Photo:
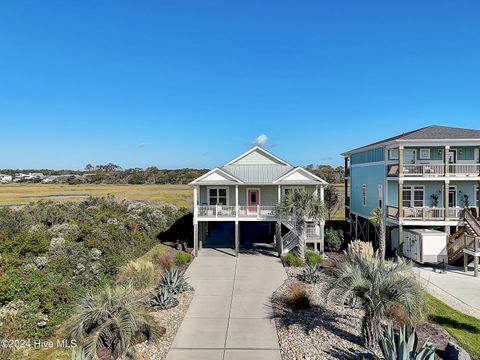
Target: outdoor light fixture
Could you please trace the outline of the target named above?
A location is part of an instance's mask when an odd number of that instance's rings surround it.
[[[438,154],[441,155],[442,154],[442,150],[440,147],[438,150]]]

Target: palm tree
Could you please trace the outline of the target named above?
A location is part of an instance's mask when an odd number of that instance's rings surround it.
[[[397,308],[401,309],[412,319],[419,314],[423,305],[423,291],[411,272],[411,266],[400,259],[396,262],[387,261],[374,257],[369,259],[358,254],[347,255],[347,259],[332,269],[327,288],[327,295],[335,294],[340,304],[344,304],[347,299],[355,297],[364,311],[361,328],[362,344],[369,349],[375,346],[381,329],[381,322],[389,317],[392,309]]]
[[[325,209],[321,200],[315,195],[304,190],[296,190],[290,192],[283,196],[277,207],[277,212],[280,216],[285,218],[289,217],[293,217],[296,219],[298,227],[303,233],[306,221],[312,221],[319,222],[324,219],[325,213]],[[305,257],[305,237],[300,237],[298,248],[299,255],[304,261]]]
[[[374,226],[376,230],[377,236],[379,243],[379,251],[378,255],[380,259],[385,259],[386,245],[385,232],[383,215],[383,211],[379,207],[372,210],[369,220]]]
[[[133,341],[142,338],[154,341],[161,336],[161,328],[154,319],[142,306],[140,300],[135,297],[131,287],[106,287],[100,291],[87,293],[81,300],[76,310],[75,324],[70,328],[70,337],[78,342],[80,346],[79,353],[90,359],[99,359],[99,351],[108,353],[110,358],[115,359],[132,356],[133,350]]]

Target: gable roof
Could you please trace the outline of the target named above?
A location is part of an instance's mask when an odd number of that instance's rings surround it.
[[[282,179],[286,175],[300,171],[302,175],[292,178],[280,183],[317,184],[327,184],[325,181],[304,169],[299,167],[295,167],[287,162],[279,158],[268,151],[258,146],[255,146],[236,158],[221,167],[216,168],[196,179],[189,184],[193,185],[218,183],[225,184],[274,184],[278,180]]]
[[[291,166],[289,163],[279,158],[260,146],[255,146],[247,151],[236,158],[227,163],[225,166],[232,165],[242,165],[252,163],[260,165],[272,165],[274,164],[287,166]]]
[[[375,146],[381,146],[395,141],[410,140],[480,140],[480,130],[451,127],[435,125],[431,125],[392,137],[369,144],[343,153],[343,156]]]

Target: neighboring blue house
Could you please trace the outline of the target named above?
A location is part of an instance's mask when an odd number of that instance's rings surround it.
[[[463,209],[468,208],[471,215],[478,218],[479,202],[480,160],[479,156],[480,142],[480,130],[475,130],[438,126],[428,126],[352,150],[344,153],[346,173],[345,184],[345,198],[346,218],[350,225],[351,237],[374,240],[375,232],[368,219],[373,209],[382,208],[387,237],[392,250],[401,250],[405,231],[412,228],[431,228],[446,232],[448,240],[449,261],[459,260],[465,249],[455,250],[458,245],[455,241],[461,234],[465,216]],[[475,227],[478,222],[467,229]]]

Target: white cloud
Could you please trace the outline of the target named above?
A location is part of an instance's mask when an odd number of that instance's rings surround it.
[[[268,136],[265,134],[261,134],[253,141],[253,145],[256,146],[262,146],[262,147],[266,145],[268,141]]]

